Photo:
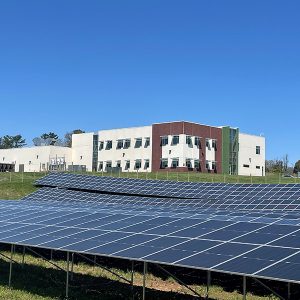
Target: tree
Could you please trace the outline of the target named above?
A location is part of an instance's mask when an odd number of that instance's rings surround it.
[[[12,136],[6,135],[1,138],[0,139],[0,148],[2,149],[17,148],[21,148],[25,146],[26,146],[26,142],[24,138],[20,135]]]
[[[284,172],[287,172],[288,170],[288,165],[289,161],[288,154],[285,154],[282,160],[283,164],[283,168]]]
[[[72,147],[72,135],[75,134],[79,134],[84,133],[86,132],[80,129],[76,129],[70,132],[67,132],[65,135],[65,146],[70,147]]]
[[[300,160],[299,160],[295,163],[294,167],[293,172],[296,173],[300,172]]]
[[[58,135],[52,132],[48,132],[50,133],[46,133],[42,134],[40,138],[43,140],[43,144],[48,145],[54,145],[58,139],[59,138]]]
[[[266,172],[275,173],[282,173],[284,169],[284,164],[283,160],[278,159],[274,159],[272,160],[266,160]]]

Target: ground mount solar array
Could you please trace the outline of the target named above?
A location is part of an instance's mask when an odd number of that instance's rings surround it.
[[[40,187],[37,191],[19,201],[0,201],[0,242],[9,244],[118,258],[146,262],[227,273],[250,277],[261,278],[296,283],[300,283],[300,185],[295,184],[281,185],[264,184],[260,185],[213,183],[197,183],[105,177],[57,173],[52,173],[37,181],[36,185]]]

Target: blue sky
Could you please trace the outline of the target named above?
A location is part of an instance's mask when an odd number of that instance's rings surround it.
[[[184,120],[213,125],[229,125],[239,127],[242,132],[265,135],[267,142],[267,159],[280,157],[288,152],[291,163],[300,158],[299,122],[298,117],[300,106],[300,1],[257,0],[245,1],[163,0],[135,1],[131,0],[87,1],[35,0],[20,1],[11,0],[0,2],[0,100],[1,106],[0,135],[21,133],[31,143],[32,138],[44,132],[53,131],[63,136],[66,131],[79,128],[89,131],[101,129],[134,126],[174,120]]]

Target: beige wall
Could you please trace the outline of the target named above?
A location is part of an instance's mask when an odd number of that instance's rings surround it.
[[[240,133],[239,136],[239,164],[238,171],[239,175],[258,176],[265,176],[265,138],[263,137]],[[256,146],[260,146],[260,154],[256,154]]]
[[[61,163],[66,163],[66,166],[71,163],[72,152],[71,148],[64,147],[50,146],[38,146],[34,147],[21,148],[7,149],[0,149],[0,162],[2,163],[15,164],[15,171],[19,172],[20,165],[24,165],[24,172],[36,172],[45,171],[48,165],[57,161]]]

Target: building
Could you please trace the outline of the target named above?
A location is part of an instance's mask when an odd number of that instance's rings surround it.
[[[256,136],[240,133],[238,128],[233,128],[228,126],[216,127],[181,121],[155,124],[148,126],[106,130],[102,130],[93,133],[73,134],[72,139],[72,148],[50,146],[0,150],[0,162],[4,164],[13,164],[15,171],[23,171],[27,172],[49,170],[68,170],[73,171],[80,170],[104,172],[119,171],[126,172],[187,171],[261,176],[265,176],[265,137]]]

